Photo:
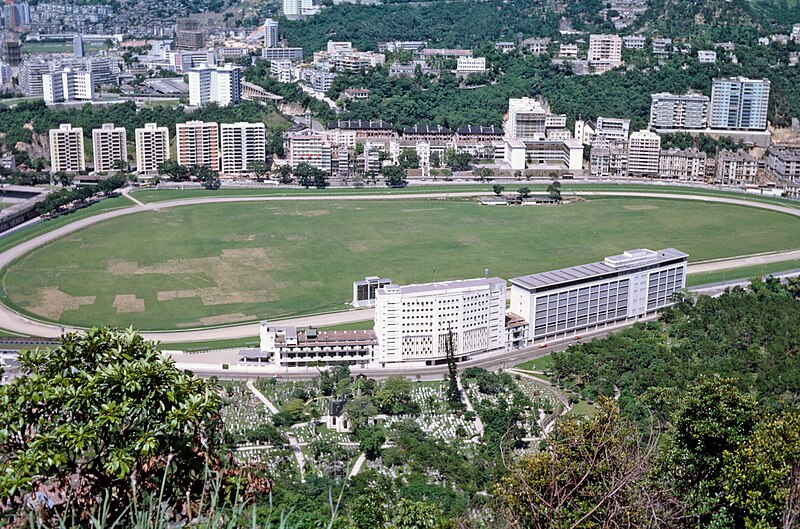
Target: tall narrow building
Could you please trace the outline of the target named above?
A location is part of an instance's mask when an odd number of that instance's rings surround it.
[[[168,127],[160,127],[153,123],[146,123],[144,127],[135,129],[136,158],[137,168],[137,173],[142,176],[153,176],[157,174],[159,165],[170,158],[169,135]]]
[[[713,129],[764,131],[767,127],[767,114],[770,90],[770,81],[766,79],[751,79],[743,77],[713,78],[709,117],[709,127]]]
[[[265,20],[264,29],[264,48],[273,48],[278,47],[279,41],[279,26],[278,21],[270,18]]]
[[[60,172],[80,172],[85,171],[83,128],[73,128],[71,124],[61,124],[58,129],[51,129],[49,132],[50,158],[51,172],[55,173]]]
[[[227,63],[224,67],[211,67],[204,65],[191,69],[188,74],[189,80],[189,101],[191,106],[200,106],[212,102],[216,103],[221,106],[226,106],[239,103],[241,99],[241,68]]]
[[[251,123],[242,122],[231,124],[222,124],[220,132],[221,142],[221,174],[235,176],[250,173],[252,163],[258,161],[265,162],[266,154],[266,128],[264,123]]]
[[[195,165],[209,167],[215,170],[219,170],[220,164],[219,139],[219,128],[217,122],[188,121],[190,122],[176,124],[177,156],[178,163],[183,166],[190,167]]]
[[[127,164],[127,142],[126,131],[124,127],[117,127],[112,123],[103,123],[100,129],[93,129],[92,133],[94,157],[94,169],[95,173],[102,173],[115,172],[119,170],[115,164],[119,161],[123,161]]]
[[[659,171],[660,143],[661,137],[657,134],[647,130],[641,130],[631,134],[628,146],[628,174],[632,176],[656,176]]]

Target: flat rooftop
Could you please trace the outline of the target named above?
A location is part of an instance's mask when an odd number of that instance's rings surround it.
[[[684,260],[688,259],[688,254],[672,248],[655,251],[641,249],[631,250],[619,255],[607,257],[604,261],[569,267],[551,271],[514,278],[510,280],[512,284],[529,290],[535,290],[540,288],[581,281],[588,281],[598,277],[629,271],[677,260]]]
[[[462,280],[457,280],[420,284],[414,284],[403,286],[393,285],[389,285],[378,290],[379,293],[387,294],[390,293],[413,294],[462,289],[468,288],[483,287],[500,284],[505,286],[506,282],[504,279],[497,277],[490,277],[488,278],[482,278]]]

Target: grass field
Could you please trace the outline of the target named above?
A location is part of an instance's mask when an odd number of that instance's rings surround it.
[[[790,270],[800,269],[800,260],[791,260],[782,262],[739,268],[724,271],[695,274],[687,276],[687,286],[693,286],[732,280],[739,279],[745,279],[768,275]]]
[[[351,294],[351,282],[370,274],[390,277],[401,284],[480,276],[484,269],[505,278],[588,262],[632,247],[675,247],[688,252],[692,261],[800,247],[800,231],[794,217],[748,207],[643,198],[610,198],[552,208],[490,208],[478,206],[473,199],[339,202],[235,203],[173,208],[102,222],[28,254],[2,273],[2,296],[13,307],[40,318],[76,325],[108,324],[149,329],[189,328],[295,316],[344,309]]]

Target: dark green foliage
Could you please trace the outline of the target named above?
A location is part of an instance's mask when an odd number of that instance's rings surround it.
[[[381,175],[385,178],[385,182],[388,187],[395,188],[401,188],[407,186],[407,177],[405,168],[400,165],[386,165],[381,170]]]

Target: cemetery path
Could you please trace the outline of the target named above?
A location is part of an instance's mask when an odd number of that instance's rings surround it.
[[[301,482],[305,482],[305,456],[302,450],[302,448],[296,437],[287,432],[287,438],[298,465],[300,474]],[[246,384],[247,388],[274,414],[279,412],[277,407],[255,386],[254,382],[251,378]]]

